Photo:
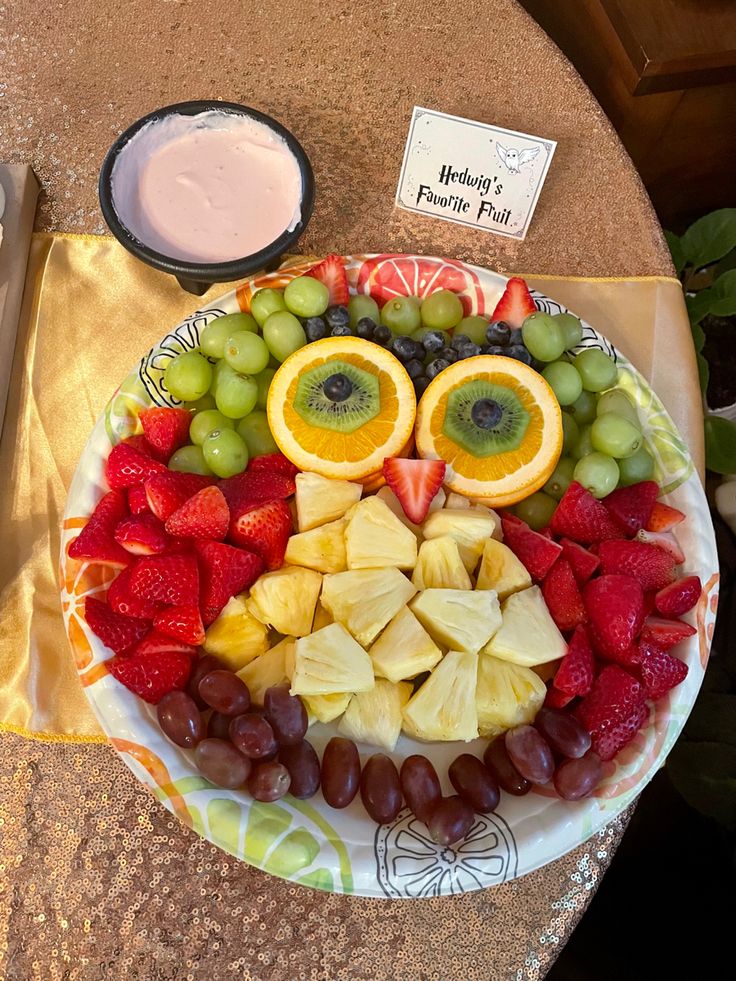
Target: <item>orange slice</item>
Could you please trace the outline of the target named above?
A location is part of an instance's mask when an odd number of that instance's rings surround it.
[[[479,356],[457,362],[444,370],[432,381],[421,398],[417,412],[415,433],[418,455],[424,458],[444,460],[448,464],[444,483],[454,491],[473,498],[484,498],[490,506],[507,506],[525,498],[544,484],[554,470],[561,452],[563,437],[561,412],[553,391],[540,374],[521,362],[501,356]],[[524,423],[518,427],[518,445],[475,454],[448,432],[446,414],[456,403],[461,389],[473,382],[480,382],[506,390]]]
[[[267,406],[268,421],[273,437],[282,453],[298,467],[332,478],[358,480],[380,472],[385,457],[398,455],[411,436],[416,414],[416,400],[412,382],[400,362],[386,350],[366,340],[353,337],[334,337],[310,343],[292,354],[275,373],[269,392]],[[339,432],[332,426],[324,428],[304,418],[294,406],[300,379],[307,373],[332,361],[345,363],[377,379],[378,401],[375,415],[350,432]]]

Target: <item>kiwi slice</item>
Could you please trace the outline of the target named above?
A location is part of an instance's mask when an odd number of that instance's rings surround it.
[[[299,377],[294,402],[294,409],[305,422],[315,427],[343,433],[352,433],[380,413],[379,381],[377,377],[346,362],[334,359],[305,372]]]
[[[476,379],[459,386],[449,394],[443,426],[443,433],[474,457],[482,458],[514,450],[520,445],[524,438],[530,419],[529,414],[514,391],[509,388],[480,379]]]

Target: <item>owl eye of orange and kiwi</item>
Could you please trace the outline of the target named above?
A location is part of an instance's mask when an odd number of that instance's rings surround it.
[[[460,386],[450,393],[443,423],[443,433],[475,457],[482,458],[517,449],[525,436],[530,420],[529,414],[511,388],[478,379]]]
[[[378,415],[380,411],[380,389],[377,377],[345,361],[330,360],[299,375],[294,402],[294,409],[304,422],[312,426],[348,434],[352,433]]]

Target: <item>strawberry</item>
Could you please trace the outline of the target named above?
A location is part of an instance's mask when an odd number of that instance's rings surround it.
[[[634,541],[606,541],[601,543],[599,550],[603,575],[614,574],[632,577],[639,582],[643,590],[659,590],[675,580],[675,561],[669,553],[655,545]]]
[[[702,586],[698,576],[688,576],[680,579],[662,589],[655,595],[654,604],[658,612],[669,618],[678,618],[691,610],[696,604],[701,594]]]
[[[349,298],[348,282],[342,257],[332,254],[326,257],[323,261],[313,267],[305,274],[320,281],[329,289],[329,305],[347,305]]]
[[[596,651],[603,660],[616,664],[634,674],[638,675],[638,668],[642,660],[642,648],[638,642],[633,642],[629,647],[622,651],[617,651],[614,653],[605,653],[601,650]]]
[[[544,703],[545,706],[551,708],[565,708],[576,696],[564,693],[558,689],[553,685],[548,688]]]
[[[114,534],[115,540],[129,552],[135,555],[146,555],[155,554],[165,551],[170,542],[169,537],[166,533],[163,523],[150,512],[125,518],[117,524]]]
[[[161,458],[147,440],[143,434],[135,434],[122,440],[123,444],[127,445],[132,447],[144,455],[165,463],[165,459]]]
[[[132,570],[130,582],[131,591],[140,598],[169,605],[197,604],[199,596],[199,578],[196,558],[191,554],[175,554],[173,555],[157,555],[139,559]]]
[[[201,475],[167,470],[146,480],[145,487],[148,504],[152,512],[161,520],[165,522],[183,503],[204,487],[209,486],[215,483],[215,479]]]
[[[145,485],[138,484],[127,489],[127,495],[128,507],[132,515],[139,515],[150,511],[146,494]]]
[[[398,458],[384,458],[383,473],[388,485],[398,499],[406,516],[415,524],[419,524],[426,518],[431,503],[441,486],[445,475],[446,463],[441,460]]]
[[[202,489],[190,498],[167,519],[165,527],[169,534],[177,536],[221,540],[225,538],[230,521],[230,511],[222,491],[216,486],[209,486]]]
[[[587,620],[587,614],[582,597],[569,562],[561,555],[555,562],[545,577],[542,584],[542,592],[547,606],[552,618],[560,631],[571,631]]]
[[[601,735],[615,725],[628,719],[643,706],[646,696],[645,690],[640,682],[631,674],[616,665],[607,665],[602,670],[593,683],[592,688],[575,710],[574,714],[592,736]]]
[[[655,607],[656,591],[649,590],[644,593],[644,608],[645,618],[655,613]]]
[[[130,581],[132,569],[129,567],[122,570],[109,587],[107,601],[113,611],[127,616],[150,620],[164,608],[162,604],[142,599],[134,595],[130,588]]]
[[[102,497],[88,521],[79,534],[69,547],[68,554],[73,559],[87,560],[114,567],[122,568],[130,563],[130,554],[115,541],[114,532],[117,525],[127,514],[127,503],[125,493],[114,489]]]
[[[136,654],[126,657],[114,657],[107,661],[108,671],[123,685],[146,702],[157,704],[164,695],[174,690],[184,690],[190,674],[192,663],[190,657],[177,651],[168,650],[147,656],[140,656]]]
[[[168,607],[154,617],[154,628],[162,633],[195,646],[201,645],[206,638],[198,605],[181,605]]]
[[[670,554],[676,564],[682,564],[685,560],[684,553],[674,536],[671,532],[651,532],[641,529],[637,534],[635,540],[647,544],[657,546]]]
[[[114,489],[123,489],[142,483],[153,474],[165,472],[166,468],[164,464],[142,453],[127,443],[120,443],[113,447],[107,459],[105,468],[107,481],[110,487]]]
[[[595,647],[605,656],[612,659],[626,651],[639,635],[644,618],[642,588],[635,579],[624,575],[603,575],[588,582],[584,590],[584,601],[591,623],[591,638]]]
[[[502,526],[505,544],[511,549],[527,569],[532,577],[539,581],[543,580],[562,551],[561,546],[537,532],[533,531],[528,525],[516,516],[505,513],[502,517]]]
[[[679,620],[662,619],[650,616],[644,622],[641,633],[640,643],[646,642],[654,645],[661,650],[668,650],[687,638],[697,633],[696,629],[691,625]]]
[[[263,561],[256,554],[223,543],[203,541],[196,541],[195,546],[198,556],[201,573],[201,588],[200,607],[204,624],[208,625],[215,619],[232,596],[250,587],[263,570]]]
[[[567,537],[580,544],[586,545],[623,537],[621,532],[604,505],[577,482],[573,481],[562,497],[554,513],[550,526],[554,534]]]
[[[157,456],[167,459],[179,448],[189,442],[189,430],[192,419],[192,413],[186,409],[166,407],[154,407],[140,411],[139,417],[147,441],[153,449]]]
[[[685,514],[677,509],[665,504],[661,502],[656,502],[649,519],[645,526],[647,531],[658,532],[668,531],[680,523],[685,520]]]
[[[616,489],[604,499],[603,503],[616,523],[628,537],[633,537],[641,529],[646,526],[659,493],[659,485],[654,481],[643,481],[632,485]]]
[[[563,557],[569,562],[578,585],[582,587],[593,575],[600,565],[600,559],[589,550],[567,538],[562,538],[560,542]]]
[[[625,718],[610,725],[592,734],[591,743],[592,750],[604,761],[610,760],[626,745],[632,740],[645,724],[649,716],[649,710],[645,704],[640,704]]]
[[[508,281],[504,292],[493,311],[491,319],[495,321],[503,320],[513,328],[520,328],[525,318],[536,311],[536,306],[524,279],[517,277],[512,277]]]
[[[292,515],[288,504],[283,499],[263,504],[242,513],[230,526],[229,538],[233,543],[254,553],[262,559],[266,569],[273,570],[280,568],[283,562],[288,539],[292,531]]]
[[[573,697],[577,695],[586,695],[592,686],[595,670],[595,662],[588,634],[586,628],[582,625],[577,627],[569,643],[567,652],[560,662],[553,681],[553,687],[560,692]]]
[[[294,494],[296,486],[293,478],[271,471],[247,472],[218,481],[218,485],[225,497],[230,508],[231,519],[236,519],[239,515],[253,507],[276,500],[282,500]]]
[[[251,459],[247,468],[247,472],[252,473],[265,471],[273,473],[277,473],[292,479],[300,472],[298,468],[281,453],[272,453],[255,457]]]
[[[682,682],[688,674],[688,664],[664,651],[653,649],[642,661],[640,667],[641,678],[650,700],[657,700]]]
[[[147,632],[150,625],[148,621],[123,615],[112,610],[107,603],[87,595],[85,599],[85,619],[91,630],[105,645],[118,654],[126,652],[138,642]]]
[[[145,657],[154,656],[163,652],[174,652],[184,654],[193,659],[197,652],[195,647],[191,645],[153,628],[136,646],[131,653],[136,656]]]

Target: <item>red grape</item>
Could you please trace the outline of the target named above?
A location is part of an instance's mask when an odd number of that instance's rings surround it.
[[[308,726],[308,718],[306,710],[299,696],[292,696],[289,691],[289,683],[278,685],[266,690],[264,701],[265,716],[271,725],[277,740],[281,746],[288,746],[300,743],[306,734]]]
[[[498,784],[495,778],[477,757],[470,754],[462,754],[455,759],[449,769],[449,778],[454,788],[462,799],[476,811],[480,813],[487,813],[495,810],[499,802],[500,796]]]
[[[505,745],[510,758],[514,765],[521,775],[532,783],[543,784],[550,780],[554,771],[554,758],[548,743],[532,725],[522,725],[506,732],[505,737]]]
[[[290,783],[289,773],[285,766],[277,761],[258,763],[253,769],[248,780],[248,790],[255,799],[264,802],[271,802],[280,799],[289,791]]]
[[[428,759],[418,754],[405,758],[402,764],[400,774],[401,787],[408,806],[419,820],[427,824],[434,808],[442,797],[440,782],[434,766]]]
[[[251,768],[251,762],[236,749],[229,741],[213,738],[208,738],[201,741],[195,749],[195,763],[202,774],[214,784],[229,789],[235,789],[242,786],[250,774]]]
[[[514,796],[524,796],[531,788],[531,783],[520,774],[512,762],[506,749],[504,738],[500,736],[489,743],[484,754],[484,763],[496,778],[501,788]]]
[[[229,740],[229,728],[232,718],[219,712],[212,711],[207,724],[207,736],[210,737]]]
[[[290,794],[299,799],[304,799],[312,797],[320,786],[320,759],[310,742],[304,740],[296,745],[283,746],[279,749],[278,758],[288,771],[291,779]]]
[[[554,774],[554,786],[561,798],[572,801],[581,799],[590,795],[600,781],[603,773],[603,767],[600,759],[594,752],[590,751],[578,759],[568,759],[562,762]]]
[[[333,808],[340,809],[349,805],[357,793],[360,780],[360,760],[356,744],[345,737],[332,737],[326,746],[323,754],[321,774],[322,791],[325,801]]]
[[[451,845],[465,837],[475,821],[473,811],[469,805],[458,796],[451,796],[442,799],[435,807],[429,820],[428,827],[430,837],[439,844],[447,846]]]
[[[216,657],[212,655],[204,655],[195,662],[186,689],[187,693],[192,697],[200,709],[206,709],[208,705],[199,693],[199,683],[205,675],[215,670],[224,669],[225,665]]]
[[[391,823],[400,811],[402,803],[402,795],[398,771],[392,760],[384,754],[374,754],[367,761],[362,771],[360,783],[361,798],[364,806],[370,817],[378,824]]]
[[[274,755],[277,749],[277,743],[270,723],[263,717],[254,713],[250,713],[237,716],[231,720],[229,731],[230,738],[237,749],[249,758],[260,760],[270,755]]]
[[[581,757],[589,750],[591,743],[591,735],[577,719],[567,712],[552,708],[542,707],[539,711],[535,719],[534,725],[548,742],[554,751],[562,756],[576,759]]]
[[[250,693],[245,683],[234,673],[226,669],[220,669],[210,672],[203,677],[199,684],[199,693],[208,705],[217,711],[230,716],[239,715],[248,711],[250,704]]]
[[[184,691],[171,691],[160,700],[157,705],[157,715],[159,724],[167,737],[178,746],[189,749],[194,748],[205,736],[205,728],[201,714],[193,698]]]

